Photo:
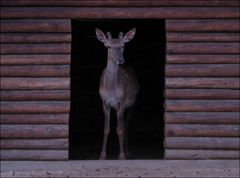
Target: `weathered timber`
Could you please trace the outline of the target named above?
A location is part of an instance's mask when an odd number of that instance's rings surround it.
[[[39,160],[67,160],[68,158],[68,150],[1,150],[0,155],[1,153],[1,160]]]
[[[17,91],[12,91],[2,90],[1,92],[0,90],[1,100],[4,101],[27,101],[46,100],[51,100],[55,101],[60,100],[70,100],[70,90],[29,90],[21,91],[23,90]]]
[[[176,63],[182,64],[180,63],[187,64],[195,63],[198,64],[224,64],[233,63],[235,64],[240,63],[240,57],[239,55],[235,55],[229,54],[228,55],[224,54],[217,54],[219,55],[211,54],[168,54],[166,58],[166,62],[169,63]]]
[[[187,112],[239,112],[240,110],[240,101],[238,100],[173,100],[167,99],[165,102],[165,107],[166,111]]]
[[[239,54],[240,52],[240,44],[238,43],[204,43],[186,42],[169,42],[167,45],[167,53],[203,53],[207,54],[211,53],[216,54]]]
[[[237,6],[239,5],[237,0],[213,0],[209,1],[201,0],[170,0],[172,1],[166,0],[157,1],[155,0],[120,0],[122,1],[116,0],[110,0],[106,1],[96,0],[80,0],[82,1],[70,0],[66,1],[60,0],[53,0],[55,1],[47,0],[43,1],[35,0],[2,0],[1,3],[2,6],[15,6],[19,7],[24,6],[48,6],[46,7],[53,6],[70,6],[97,7],[140,7],[144,6],[148,7],[165,6],[190,6],[199,7],[197,6],[206,7],[213,6],[221,7],[219,6],[228,7]]]
[[[240,146],[240,141],[238,138],[232,137],[188,137],[166,137],[165,140],[165,148],[169,149],[215,149],[234,150],[238,150]]]
[[[2,77],[68,77],[70,74],[70,65],[27,65],[23,66],[1,66],[1,70],[0,73]]]
[[[223,89],[166,89],[165,92],[165,98],[168,99],[240,99],[240,95],[239,90]]]
[[[240,64],[168,64],[165,66],[166,76],[173,77],[186,77],[184,76],[193,77],[236,77],[240,76]]]
[[[32,19],[36,18],[39,19],[50,18],[54,19],[55,18],[59,19],[74,18],[94,19],[107,18],[125,18],[123,19],[132,18],[238,18],[240,14],[237,7],[176,7],[150,7],[152,8],[144,7],[139,8],[137,7],[130,7],[126,8],[122,7],[110,7],[106,8],[92,7],[91,8],[85,7],[16,7],[1,7],[1,14],[2,18],[9,19],[20,19],[25,18]]]
[[[28,139],[47,138],[68,138],[68,125],[1,125],[1,129],[0,134],[1,132],[1,138],[6,139],[15,139],[20,138],[25,139],[30,138]]]
[[[0,143],[1,149],[39,149],[45,150],[43,149],[56,150],[64,150],[68,149],[68,139],[1,139]]]
[[[165,112],[164,116],[166,125],[167,124],[240,124],[240,113],[238,112]]]
[[[239,42],[240,40],[240,34],[238,33],[196,33],[198,32],[192,33],[193,32],[182,33],[170,32],[168,33],[167,34],[167,41],[170,42]]]
[[[68,124],[69,122],[69,114],[1,114],[0,117],[0,123],[3,124]]]
[[[239,130],[240,131],[239,125],[235,124],[236,125],[219,125],[215,124],[210,125],[202,124],[167,124],[165,127],[165,135],[168,137],[213,137],[239,137],[240,134]]]
[[[37,19],[20,19],[18,20],[1,20],[0,24],[1,26],[1,32],[55,32],[71,32],[71,22],[70,20],[60,19],[43,19],[45,20]]]
[[[18,55],[1,55],[0,57],[1,59],[0,64],[3,65],[34,65],[49,64],[47,65],[56,64],[70,64],[71,57],[70,54],[20,54]]]
[[[185,31],[192,32],[224,32],[239,32],[240,28],[240,22],[236,19],[237,20],[231,19],[226,20],[218,19],[209,19],[203,20],[205,19],[198,20],[188,19],[186,20],[167,20],[166,23],[166,30],[169,32],[187,32]]]
[[[63,43],[61,42],[67,43],[71,42],[71,34],[69,33],[1,33],[0,35],[1,43],[60,43],[58,42]]]
[[[69,113],[70,109],[70,102],[68,101],[2,101],[1,104],[1,113],[5,114],[6,113],[29,113]]]
[[[37,89],[35,90],[42,89],[70,89],[70,79],[68,78],[24,78],[16,77],[10,78],[6,78],[2,77],[0,83],[1,81],[1,89],[4,90],[20,90]]]
[[[23,44],[1,44],[0,49],[1,47],[1,54],[25,54],[25,53],[29,54],[33,54],[35,53],[39,54],[45,53],[49,54],[54,53],[61,54],[70,53],[71,51],[71,47],[70,43],[44,43],[38,44],[34,43],[30,44],[31,43],[27,43]]]
[[[220,89],[239,89],[240,87],[239,79],[237,78],[206,78],[208,77],[200,78],[194,78],[190,77],[182,78],[173,78],[167,77],[166,80],[166,88],[204,88],[215,89],[213,88]]]
[[[165,152],[165,159],[239,159],[240,155],[240,154],[238,150],[195,150],[177,149],[166,149]]]

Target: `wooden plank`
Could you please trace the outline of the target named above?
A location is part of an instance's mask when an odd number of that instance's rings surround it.
[[[239,151],[237,150],[195,150],[177,149],[166,149],[165,152],[165,159],[203,159],[239,159]]]
[[[236,19],[229,19],[225,20],[219,19],[203,19],[199,20],[187,19],[185,20],[167,20],[166,23],[166,30],[169,32],[213,32],[239,32],[240,28],[240,22]]]
[[[240,113],[238,112],[165,112],[164,119],[165,117],[165,123],[168,124],[240,124]]]
[[[3,124],[68,124],[69,122],[69,114],[41,114],[37,113],[39,114],[1,114],[0,117],[0,123]]]
[[[0,46],[1,50],[1,54],[25,54],[23,53],[32,54],[36,53],[39,54],[39,53],[41,54],[45,53],[49,54],[53,53],[62,54],[70,53],[71,51],[71,44],[69,43],[44,43],[38,44],[34,43],[30,44],[31,43],[26,43],[24,44],[1,44]]]
[[[0,22],[1,28],[1,32],[55,32],[53,33],[60,32],[71,32],[71,22],[70,20],[60,19],[20,19],[16,20],[1,20]]]
[[[240,101],[238,100],[169,100],[169,99],[165,101],[165,109],[166,111],[187,112],[239,112],[240,110]]]
[[[5,101],[1,102],[1,113],[5,114],[6,113],[29,113],[69,113],[70,111],[70,102],[68,101]]]
[[[71,58],[70,54],[19,54],[17,55],[1,55],[0,57],[1,59],[0,64],[3,65],[38,65],[45,64],[43,65],[60,64],[70,64]]]
[[[69,77],[70,75],[70,65],[27,65],[23,66],[1,66],[1,70],[0,73],[2,77]]]
[[[239,5],[237,0],[213,0],[209,1],[201,0],[170,0],[172,1],[166,0],[157,1],[155,0],[120,0],[122,1],[116,0],[110,0],[106,1],[98,0],[80,0],[82,1],[70,0],[66,1],[62,0],[53,0],[55,1],[47,0],[43,1],[35,0],[2,0],[1,2],[1,6],[15,6],[19,7],[24,6],[31,6],[29,7],[36,6],[45,6],[49,7],[52,6],[70,6],[99,7],[140,7],[144,6],[148,7],[165,6],[190,6],[199,7],[197,6],[206,7],[212,6],[215,7],[228,7],[237,6]]]
[[[238,18],[240,14],[238,7],[176,7],[150,7],[152,8],[144,7],[130,7],[126,8],[122,7],[109,7],[107,8],[99,7],[41,7],[1,7],[1,14],[2,18],[9,19],[20,19],[24,18],[33,19],[47,19],[51,18],[53,19],[80,18],[85,19],[120,18],[126,19],[130,18],[191,18]]]
[[[230,137],[186,137],[166,137],[165,140],[165,148],[170,149],[211,149],[218,150],[216,149],[231,150],[238,150],[240,145],[240,142],[238,138]]]
[[[171,77],[186,77],[184,76],[193,77],[236,77],[240,76],[240,64],[167,64],[165,67],[165,71],[166,76]]]
[[[190,32],[180,33],[173,32],[169,32],[168,34],[167,32],[167,41],[170,42],[239,42],[240,40],[240,34],[238,33],[199,33],[195,32],[195,33]]]
[[[51,160],[67,160],[68,158],[68,150],[1,150],[0,155],[1,153],[1,160],[35,160],[39,161],[40,160],[44,161]]]
[[[0,131],[2,139],[27,139],[48,138],[68,138],[68,125],[1,125],[1,131]]]
[[[1,43],[63,43],[63,42],[67,43],[71,42],[71,33],[1,33],[0,35]]]
[[[168,99],[198,99],[202,100],[207,99],[240,99],[240,95],[239,90],[223,89],[166,89],[165,92],[165,98]]]
[[[4,90],[27,90],[32,89],[30,90],[36,89],[34,90],[45,89],[49,90],[52,89],[70,89],[70,79],[68,78],[26,78],[20,77],[6,78],[2,77],[1,80],[1,89]]]
[[[216,54],[239,54],[240,52],[240,47],[239,43],[202,43],[184,42],[169,42],[167,45],[167,53],[175,53],[179,54],[184,53],[203,53],[207,54],[211,53]]]
[[[4,90],[0,92],[2,101],[27,101],[48,100],[56,101],[60,100],[62,101],[66,100],[70,100],[70,90],[31,90],[9,91]]]
[[[165,135],[171,137],[239,137],[240,133],[239,131],[240,131],[239,125],[219,125],[215,124],[210,125],[202,124],[167,124],[165,127]]]
[[[26,149],[30,150],[34,149],[38,149],[45,150],[43,149],[52,150],[64,150],[68,149],[68,139],[1,139],[0,143],[1,147],[1,149]]]
[[[239,55],[225,54],[204,54],[167,54],[166,61],[167,63],[171,63],[182,64],[180,63],[187,64],[225,64],[232,63],[237,64],[235,63],[240,63],[240,57]]]
[[[240,88],[239,79],[237,78],[210,78],[206,77],[202,78],[193,78],[189,77],[183,78],[172,78],[168,77],[167,76],[165,86],[166,84],[166,88],[197,88],[222,89],[238,89]]]

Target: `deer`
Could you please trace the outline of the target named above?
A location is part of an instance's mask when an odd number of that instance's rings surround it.
[[[106,160],[106,152],[107,142],[110,131],[110,113],[111,109],[115,110],[117,114],[117,123],[116,132],[118,137],[119,145],[119,154],[118,159],[122,160],[126,159],[126,135],[125,118],[128,118],[128,116],[125,117],[125,110],[130,107],[134,105],[138,94],[139,86],[136,76],[132,68],[126,65],[123,65],[124,61],[123,55],[125,43],[126,43],[132,40],[135,34],[136,28],[134,28],[128,32],[124,36],[123,32],[120,32],[118,38],[112,38],[111,32],[107,32],[106,35],[99,29],[97,27],[95,30],[97,39],[104,44],[107,49],[108,55],[107,64],[103,71],[100,79],[99,92],[100,97],[102,101],[102,105],[104,116],[104,131],[102,149],[100,155],[100,160]]]

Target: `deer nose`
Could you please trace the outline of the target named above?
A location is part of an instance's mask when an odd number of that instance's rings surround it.
[[[119,64],[123,64],[124,62],[124,58],[120,58],[118,61]]]

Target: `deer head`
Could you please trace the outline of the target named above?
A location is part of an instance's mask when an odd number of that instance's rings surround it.
[[[135,34],[136,29],[134,28],[128,32],[124,35],[123,36],[123,32],[120,32],[118,38],[112,38],[112,36],[110,32],[108,32],[107,31],[106,36],[100,29],[96,28],[96,33],[97,39],[103,43],[108,50],[109,59],[118,64],[123,64],[124,62],[123,54],[125,43],[126,43],[132,40]]]

